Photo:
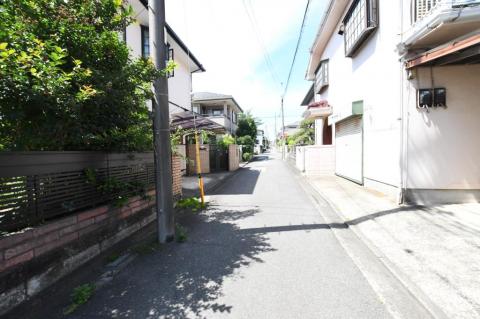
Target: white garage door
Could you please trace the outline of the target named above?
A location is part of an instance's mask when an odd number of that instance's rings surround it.
[[[359,183],[363,184],[363,148],[362,125],[362,117],[356,116],[337,123],[335,125],[336,151],[336,174],[343,177],[347,178]]]

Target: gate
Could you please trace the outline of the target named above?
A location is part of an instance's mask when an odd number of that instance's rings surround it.
[[[219,146],[214,144],[210,144],[209,156],[210,166],[210,171],[213,172],[224,171],[228,171],[228,150],[225,150],[220,147]]]

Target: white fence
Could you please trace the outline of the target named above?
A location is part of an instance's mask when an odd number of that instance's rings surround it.
[[[295,163],[297,168],[308,176],[325,175],[333,175],[335,171],[335,147],[332,145],[312,145],[310,146],[297,146],[295,149]]]

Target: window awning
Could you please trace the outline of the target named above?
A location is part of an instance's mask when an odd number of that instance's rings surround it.
[[[433,65],[438,65],[467,64],[480,63],[480,33],[478,33],[457,39],[446,44],[435,48],[411,59],[406,62],[406,69],[409,69],[420,66]]]
[[[195,127],[200,130],[207,130],[215,132],[224,132],[225,128],[219,124],[213,121],[198,114],[195,114],[191,111],[182,112],[171,114],[171,123],[170,127],[172,132],[178,129],[194,129]]]

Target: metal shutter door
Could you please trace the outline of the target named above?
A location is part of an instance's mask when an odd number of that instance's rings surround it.
[[[358,116],[336,123],[335,138],[336,136],[336,174],[343,177],[347,178],[359,183],[363,184],[363,147],[362,124],[362,117]]]

